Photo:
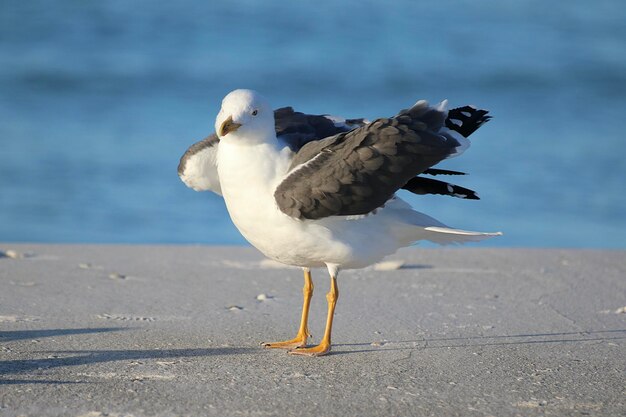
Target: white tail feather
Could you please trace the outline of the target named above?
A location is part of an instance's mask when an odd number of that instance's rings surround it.
[[[468,231],[459,229],[455,229],[443,227],[425,227],[423,230],[429,233],[424,239],[428,240],[435,243],[442,244],[474,242],[483,240],[488,238],[502,235],[501,232],[490,233],[482,232]]]
[[[488,238],[502,235],[502,232],[491,233],[477,232],[451,228],[430,216],[412,209],[410,205],[403,200],[397,197],[388,202],[383,212],[395,220],[394,225],[394,234],[400,246],[405,246],[413,244],[421,240],[426,240],[443,245],[447,244],[471,242],[483,240]]]

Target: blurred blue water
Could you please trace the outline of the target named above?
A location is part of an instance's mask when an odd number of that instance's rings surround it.
[[[626,164],[622,150],[626,122],[626,6],[619,0],[588,2],[497,1],[379,2],[358,1],[336,2],[223,1],[219,2],[80,1],[6,0],[0,3],[0,241],[178,243],[243,244],[219,197],[186,189],[176,176],[177,160],[190,144],[210,133],[222,96],[236,87],[259,89],[276,107],[289,105],[306,112],[372,118],[391,115],[422,97],[435,102],[447,97],[453,106],[472,103],[491,110],[495,118],[475,135],[471,150],[441,167],[471,172],[456,182],[477,190],[483,199],[477,202],[441,197],[406,196],[414,206],[452,226],[486,231],[503,230],[506,236],[481,244],[500,246],[625,248],[626,242],[625,188]]]

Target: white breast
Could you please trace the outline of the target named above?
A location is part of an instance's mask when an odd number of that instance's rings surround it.
[[[363,267],[396,250],[397,246],[393,238],[383,231],[385,225],[368,217],[361,220],[350,221],[343,218],[330,218],[318,220],[299,220],[288,216],[279,210],[274,198],[274,191],[287,172],[291,161],[289,152],[267,144],[255,145],[240,145],[233,142],[221,141],[218,153],[218,168],[222,191],[232,221],[247,240],[269,258],[291,265],[314,267],[321,267],[327,262],[346,267]],[[376,239],[368,235],[373,232]]]
[[[223,141],[220,145],[218,153],[218,168],[222,191],[232,221],[247,240],[268,257],[290,264],[298,264],[302,261],[295,252],[307,252],[303,247],[310,238],[305,230],[306,226],[302,222],[287,216],[278,209],[273,196],[274,190],[287,171],[290,163],[289,151],[269,144],[241,145],[231,142]]]

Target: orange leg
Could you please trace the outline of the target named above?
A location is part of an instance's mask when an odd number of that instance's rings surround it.
[[[303,293],[304,297],[301,320],[299,331],[294,339],[279,342],[267,343],[262,343],[262,347],[272,348],[293,349],[306,346],[306,343],[310,334],[308,328],[308,317],[311,297],[312,297],[314,287],[312,281],[311,274],[309,269],[304,269],[304,282]]]
[[[328,312],[325,332],[322,340],[319,345],[307,348],[297,348],[289,351],[289,354],[309,356],[321,356],[330,352],[331,348],[331,340],[332,326],[335,308],[339,293],[338,290],[336,276],[331,275],[331,285],[330,290],[327,294]]]

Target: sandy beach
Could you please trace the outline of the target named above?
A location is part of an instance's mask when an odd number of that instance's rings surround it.
[[[626,251],[491,249],[406,249],[392,258],[402,262],[384,268],[343,272],[339,279],[340,297],[336,313],[332,354],[321,358],[292,357],[282,351],[261,349],[258,343],[294,337],[300,315],[302,272],[266,262],[256,250],[242,247],[0,244],[4,255],[0,260],[0,415],[5,416],[291,416],[385,416],[402,415],[445,416],[624,415],[626,376]],[[312,272],[316,287],[311,310],[311,328],[314,342],[323,334],[328,278],[324,270]]]

